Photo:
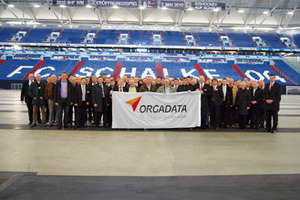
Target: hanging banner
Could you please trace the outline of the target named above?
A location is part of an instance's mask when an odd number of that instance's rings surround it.
[[[152,129],[175,128],[187,128],[200,126],[201,118],[201,103],[200,92],[196,91],[191,93],[185,92],[166,94],[146,92],[142,93],[127,93],[113,92],[112,97],[112,128],[121,129],[145,129],[143,128]]]

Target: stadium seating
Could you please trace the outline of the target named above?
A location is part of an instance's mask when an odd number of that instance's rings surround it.
[[[242,33],[227,33],[232,42],[233,46],[238,47],[256,47],[256,45],[251,38],[251,37],[246,34]]]

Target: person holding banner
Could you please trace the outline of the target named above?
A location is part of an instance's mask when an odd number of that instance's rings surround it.
[[[169,94],[170,93],[175,93],[176,91],[176,89],[170,86],[170,81],[171,80],[167,79],[164,81],[164,85],[160,86],[157,91],[159,93]]]
[[[194,91],[193,85],[192,87],[189,83],[188,85],[188,81],[186,77],[185,76],[182,80],[182,85],[179,85],[177,91],[178,92],[183,92],[187,91],[189,92]]]
[[[150,76],[149,76],[147,77],[146,77],[145,81],[146,83],[140,87],[139,92],[156,92],[156,87],[151,84],[152,81]]]
[[[223,95],[222,91],[221,86],[218,86],[218,81],[215,77],[212,81],[212,85],[211,90],[212,90],[211,103],[211,127],[213,130],[215,127],[218,132],[220,127],[221,113],[221,107],[223,99]]]

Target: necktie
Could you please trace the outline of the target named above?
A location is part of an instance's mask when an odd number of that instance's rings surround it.
[[[213,92],[215,92],[215,86],[213,86]],[[214,95],[212,98],[212,101],[214,101]]]
[[[120,87],[120,92],[122,92],[122,87]]]
[[[256,90],[254,88],[253,92],[253,96],[255,96],[255,92]]]
[[[223,99],[225,102],[226,94],[226,87],[223,87],[223,91],[224,99]]]
[[[203,88],[203,84],[201,84],[201,91]]]
[[[270,83],[270,87],[269,91],[273,90],[272,89],[272,83]]]

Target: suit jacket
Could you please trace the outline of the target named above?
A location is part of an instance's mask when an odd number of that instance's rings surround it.
[[[40,86],[37,85],[39,84],[35,81],[36,82],[33,82],[30,86],[28,90],[28,94],[32,99],[32,104],[34,105],[38,105],[40,106],[45,104],[45,91],[46,83],[42,82],[41,81]],[[38,87],[40,87],[40,92],[38,92]],[[44,98],[41,101],[40,97]]]
[[[85,100],[91,104],[92,104],[92,85],[90,84],[86,84],[86,88],[87,96],[86,95],[87,100]]]
[[[212,104],[212,106],[221,106],[223,101],[223,95],[221,87],[219,86],[216,87],[215,91],[213,91],[213,86],[211,86],[212,94],[211,98]]]
[[[182,92],[190,90],[190,91],[194,91],[196,89],[191,85],[179,85],[177,89],[177,92]]]
[[[79,85],[76,85],[75,92],[73,96],[74,96],[74,104],[78,104],[78,106],[82,106],[82,94],[83,96],[81,84],[77,84]],[[85,92],[86,102],[88,102],[87,99],[88,101],[87,96],[88,96],[87,93],[88,95],[87,90],[87,85],[85,85],[86,90]]]
[[[242,90],[240,89],[237,94],[236,102],[237,112],[238,115],[247,115],[249,114],[249,110],[247,110],[247,107],[250,107],[251,103],[251,96],[250,91],[246,89],[244,90]]]
[[[119,91],[119,86],[117,85],[115,85],[113,89],[113,91]],[[122,87],[122,91],[124,92],[128,92],[128,87],[124,86],[126,87]],[[137,89],[137,91],[138,91],[138,90]]]
[[[232,88],[230,88],[227,84],[226,87],[226,91],[225,100],[224,100],[223,101],[223,102],[225,106],[226,107],[230,107],[230,105],[233,105],[233,101]],[[220,86],[222,91],[223,96],[223,100],[224,98],[223,87],[223,85]]]
[[[103,104],[102,88],[101,88],[99,84],[97,84],[92,86],[92,102],[93,104],[97,104],[97,107],[94,107],[95,111],[98,112],[107,112],[107,104],[109,96],[109,91],[108,87],[104,84],[103,83],[104,95],[104,105]],[[103,106],[104,107],[104,111],[103,108]]]
[[[257,88],[255,92],[255,95],[253,95],[253,92],[254,88],[252,88],[250,89],[251,101],[255,101],[258,103],[254,104],[251,104],[251,109],[252,109],[256,110],[261,109],[262,99],[263,101],[263,90],[261,88]]]
[[[61,81],[60,81],[56,84],[55,89],[54,98],[54,102],[57,103],[61,104],[62,103],[61,92]],[[73,99],[72,94],[73,96],[72,91],[72,85],[68,79],[67,81],[67,104],[69,104],[70,105]]]
[[[21,101],[24,101],[24,99],[26,103],[31,103],[32,99],[31,98],[28,94],[29,84],[29,80],[25,80],[27,81],[24,81],[22,86],[21,93]]]
[[[281,85],[279,83],[275,82],[272,87],[271,91],[269,90],[270,86],[270,83],[266,84],[264,90],[264,96],[263,101],[265,102],[264,107],[265,110],[279,111],[280,104],[281,98]],[[273,103],[270,104],[266,103],[266,100],[269,100],[273,100]]]
[[[164,93],[165,91],[165,85],[161,86],[160,86],[157,91],[159,93]],[[170,86],[169,85],[170,89],[170,93],[175,93],[176,91],[176,89]]]
[[[46,84],[45,91],[45,99],[49,100],[53,100],[54,98],[54,89],[55,85],[51,82],[50,82]]]
[[[205,107],[208,108],[209,106],[209,101],[211,100],[212,90],[211,86],[207,84],[204,84],[203,89],[202,87],[203,94],[201,94],[201,107]],[[199,84],[197,84],[195,88],[201,90],[200,86],[200,82]]]
[[[156,92],[156,87],[151,84],[150,91],[148,88],[146,84],[142,85],[139,89],[139,92]]]

